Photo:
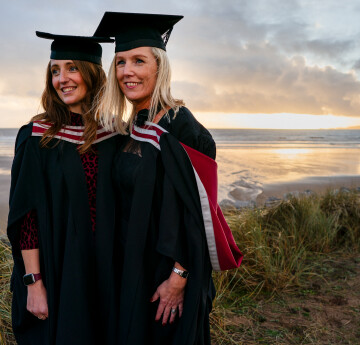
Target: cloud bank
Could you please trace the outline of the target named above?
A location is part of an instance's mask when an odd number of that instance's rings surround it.
[[[64,0],[58,5],[41,0],[19,0],[0,5],[0,42],[2,49],[0,68],[0,126],[4,127],[11,123],[22,123],[37,111],[40,97],[44,84],[45,70],[49,57],[50,41],[35,38],[35,30],[67,34],[92,35],[105,10],[181,14],[186,16],[174,29],[168,45],[168,51],[173,67],[173,91],[176,97],[183,99],[192,110],[204,112],[328,114],[360,117],[360,83],[359,79],[360,63],[360,47],[357,41],[360,33],[360,7],[353,2],[339,3],[333,0],[327,1],[325,6],[322,2],[286,0],[227,0],[220,2],[213,0],[189,1],[170,1],[156,0],[150,3],[143,0],[137,2],[125,1],[98,0],[89,2]],[[104,46],[104,69],[107,70],[113,55],[113,47]],[[12,103],[17,98],[18,108]]]

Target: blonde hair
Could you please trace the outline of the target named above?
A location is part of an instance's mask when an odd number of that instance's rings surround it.
[[[95,116],[107,130],[116,130],[125,135],[129,126],[132,122],[136,114],[135,107],[131,102],[127,100],[120,88],[116,76],[116,57],[115,55],[110,67],[107,81],[102,91],[102,97],[97,97],[96,102]],[[168,114],[168,109],[173,108],[175,115],[181,106],[185,106],[182,100],[176,99],[172,96],[170,87],[171,81],[171,69],[169,60],[165,51],[159,48],[152,47],[152,52],[157,62],[158,67],[157,74],[157,78],[151,99],[148,120],[153,121],[159,110],[158,106]],[[130,114],[126,120],[128,108],[130,104]]]

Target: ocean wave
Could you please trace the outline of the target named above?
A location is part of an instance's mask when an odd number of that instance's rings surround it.
[[[268,141],[264,142],[226,142],[216,141],[217,148],[221,148],[225,149],[227,148],[231,149],[242,148],[266,148],[273,149],[286,148],[290,149],[292,148],[296,149],[300,148],[313,149],[340,148],[353,149],[360,149],[360,142],[324,142],[320,143],[310,142],[272,142]]]

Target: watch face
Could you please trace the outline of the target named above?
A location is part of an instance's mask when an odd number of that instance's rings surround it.
[[[184,271],[182,275],[183,278],[187,278],[189,274],[189,272],[188,271]]]
[[[35,281],[33,274],[28,274],[23,277],[23,281],[25,285],[30,285],[36,282]]]

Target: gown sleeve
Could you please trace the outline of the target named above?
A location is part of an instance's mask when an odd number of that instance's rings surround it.
[[[205,131],[208,133],[202,133],[198,136],[197,143],[197,150],[208,156],[214,160],[215,160],[216,156],[216,148],[215,143],[212,137],[209,132]]]
[[[164,160],[165,172],[163,183],[163,192],[159,228],[159,239],[157,247],[158,251],[178,262],[185,268],[189,267],[188,257],[189,257],[184,217],[187,212],[183,197],[178,194],[179,184],[184,184],[180,189],[186,188],[195,189],[196,186],[187,185],[187,181],[183,181],[182,175],[178,175],[179,171],[176,167],[176,164],[172,164],[169,155],[163,155]],[[166,123],[166,128],[172,136],[182,143],[214,159],[216,155],[216,150],[215,143],[210,133],[198,122],[187,108],[182,107],[176,116]],[[175,156],[180,157],[174,152]]]
[[[171,258],[174,262],[178,262],[182,266],[186,268],[187,266],[187,251],[185,234],[183,230],[184,225],[183,221],[184,211],[184,206],[167,174],[164,174],[162,204],[159,223],[159,235],[157,247],[157,251],[166,256]]]
[[[31,123],[19,129],[15,145],[15,154],[11,171],[11,182],[9,204],[9,214],[8,219],[7,234],[12,246],[13,256],[21,258],[21,229],[28,214],[38,214],[44,211],[44,191],[43,184],[44,178],[42,173],[38,142],[37,140],[31,141],[32,125]]]
[[[176,115],[169,114],[170,120],[169,118],[165,118],[162,124],[172,135],[182,143],[206,155],[215,160],[216,156],[216,146],[214,141],[209,131],[200,123],[196,119],[189,109],[185,107],[181,107]]]

